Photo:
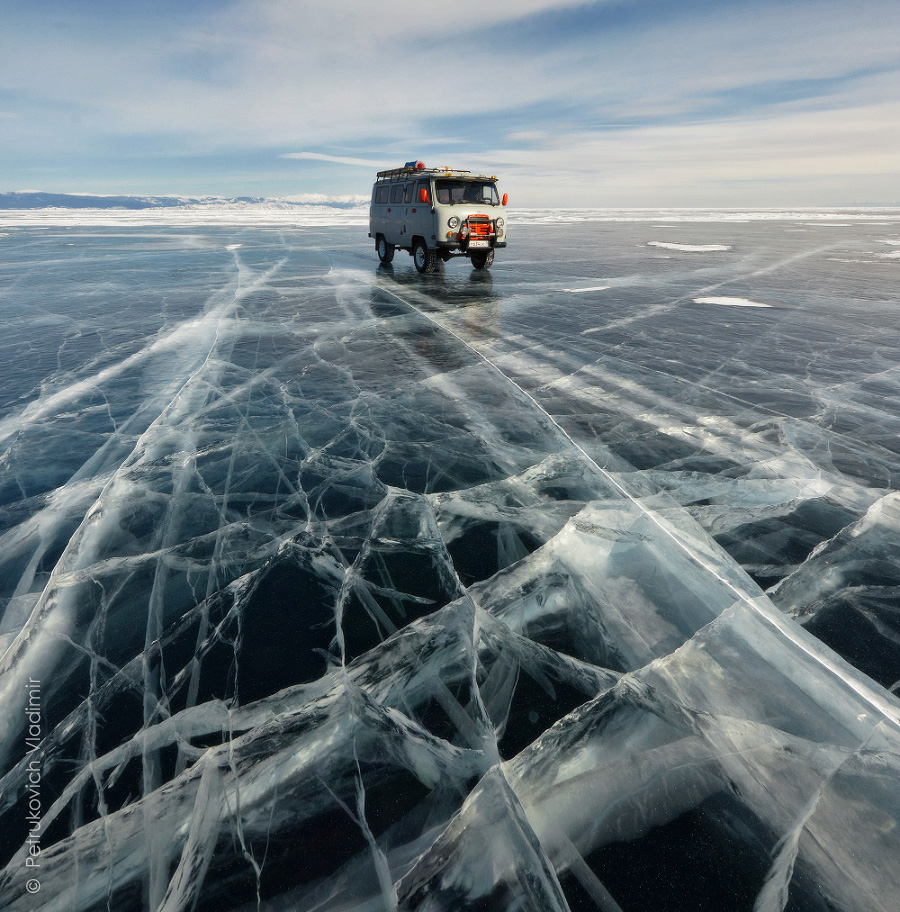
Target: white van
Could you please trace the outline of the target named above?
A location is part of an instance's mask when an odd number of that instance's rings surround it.
[[[454,257],[468,257],[475,269],[484,269],[492,265],[495,249],[506,247],[507,226],[504,208],[507,204],[507,195],[499,196],[495,176],[477,175],[470,172],[446,168],[428,168],[420,161],[406,163],[402,168],[378,172],[370,204],[369,237],[374,238],[377,253],[382,264],[391,263],[396,248],[404,249],[413,256],[416,269],[421,273],[434,273],[439,259],[445,262]]]

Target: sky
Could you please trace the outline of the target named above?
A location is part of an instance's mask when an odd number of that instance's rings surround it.
[[[141,0],[0,0],[0,190],[120,194],[251,196],[342,199],[369,195],[375,171],[411,160],[496,174],[514,206],[737,207],[900,205],[900,0],[450,0]]]

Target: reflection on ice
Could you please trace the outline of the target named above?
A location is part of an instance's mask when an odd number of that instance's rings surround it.
[[[358,229],[56,232],[11,229],[0,252],[0,268],[16,276],[27,351],[2,386],[0,488],[0,776],[0,905],[9,910],[567,909],[894,910],[900,890],[900,706],[888,689],[900,679],[898,454],[896,340],[881,331],[890,293],[845,264],[840,293],[812,287],[830,254],[872,249],[871,229],[787,232],[794,227],[691,225],[692,245],[707,250],[728,239],[728,258],[656,257],[641,222],[565,223],[551,229],[568,256],[537,270],[547,225],[522,225],[507,262],[485,277],[455,266],[423,279],[401,258],[387,271],[362,253]],[[764,314],[691,306],[702,301],[784,301]],[[29,708],[40,715],[39,737],[31,736]]]

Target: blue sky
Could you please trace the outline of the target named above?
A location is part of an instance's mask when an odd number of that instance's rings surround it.
[[[900,203],[900,2],[896,0],[598,0],[588,3],[559,0],[327,0],[142,0],[0,0],[0,190],[154,194],[343,197],[368,194],[374,169],[413,159],[498,174],[515,204],[574,206],[820,206]]]

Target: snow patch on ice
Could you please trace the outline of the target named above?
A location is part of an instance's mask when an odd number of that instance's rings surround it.
[[[606,290],[612,286],[601,285],[600,286],[596,286],[581,288],[566,288],[562,290],[568,293],[581,293]]]
[[[694,303],[705,304],[711,304],[723,306],[765,308],[772,308],[771,304],[762,303],[739,297],[719,296],[705,296],[692,299]]]
[[[732,249],[731,245],[710,244],[706,245],[696,245],[656,241],[650,241],[646,245],[654,247],[685,252],[721,252],[728,251]]]

